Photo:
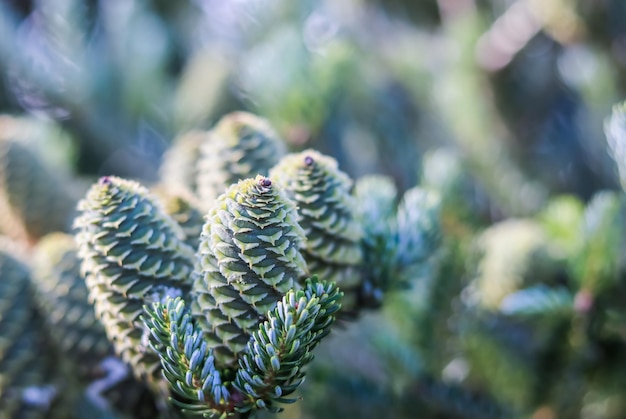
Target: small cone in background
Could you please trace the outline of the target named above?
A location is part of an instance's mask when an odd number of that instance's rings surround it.
[[[198,162],[201,155],[200,149],[202,144],[207,140],[209,134],[205,131],[197,130],[192,130],[182,134],[175,139],[171,147],[164,155],[160,171],[161,183],[168,189],[178,190],[182,188],[187,189],[193,194],[197,194]]]
[[[166,185],[161,185],[151,189],[163,204],[164,211],[173,219],[177,222],[182,229],[185,237],[184,241],[194,250],[198,248],[201,233],[204,222],[204,213],[201,209],[198,201],[188,190],[180,188],[173,190],[169,189]]]
[[[70,182],[45,164],[28,145],[23,142],[8,138],[0,139],[0,229],[12,238],[32,243],[47,234],[53,232],[68,232],[73,218],[76,202],[69,189]]]
[[[212,130],[208,134],[208,138],[201,145],[201,156],[198,162],[198,168],[197,193],[204,208],[210,207],[213,201],[231,185],[240,180],[254,177],[258,175],[267,175],[269,171],[285,153],[285,145],[267,121],[255,115],[244,112],[233,112],[221,118]]]

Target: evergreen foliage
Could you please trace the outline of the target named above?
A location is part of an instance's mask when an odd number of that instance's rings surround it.
[[[622,103],[614,106],[611,115],[606,119],[604,128],[610,153],[616,164],[620,179],[622,183],[622,187],[626,187],[626,104]]]
[[[212,351],[204,337],[202,326],[186,311],[184,302],[181,298],[168,299],[166,303],[155,302],[148,310],[149,315],[144,322],[151,332],[151,344],[155,351],[160,353],[165,377],[181,400],[173,401],[185,411],[206,416],[224,418],[235,414],[261,410],[278,412],[282,410],[276,403],[293,403],[295,399],[287,398],[304,380],[303,367],[313,359],[311,352],[329,332],[334,320],[334,315],[340,308],[339,301],[341,294],[334,285],[319,280],[315,277],[307,280],[302,290],[289,290],[271,311],[266,313],[265,320],[252,335],[234,370],[218,368]]]
[[[584,212],[579,234],[583,242],[573,258],[574,277],[579,281],[578,287],[592,293],[594,295],[601,295],[620,283],[620,276],[626,267],[624,255],[625,244],[624,237],[626,230],[625,217],[624,195],[613,192],[605,191],[596,194],[588,204]]]
[[[380,175],[370,175],[359,178],[356,182],[354,189],[356,217],[363,230],[363,236],[361,243],[364,261],[368,261],[368,268],[363,270],[364,279],[361,294],[362,305],[376,307],[381,304],[385,291],[390,288],[390,283],[393,279],[396,258],[398,237],[398,228],[396,216],[397,198],[398,192],[392,178]]]
[[[397,216],[398,230],[397,259],[396,263],[399,277],[407,281],[417,276],[416,270],[423,269],[428,266],[427,260],[439,246],[441,237],[439,198],[436,192],[426,190],[419,187],[413,187],[405,192],[398,206]]]
[[[484,308],[497,310],[505,297],[514,292],[534,284],[549,283],[559,269],[562,269],[562,263],[550,248],[544,232],[539,224],[530,220],[507,220],[489,227],[480,236],[477,243],[478,251],[481,255],[477,268],[477,275],[474,281],[477,303]]]

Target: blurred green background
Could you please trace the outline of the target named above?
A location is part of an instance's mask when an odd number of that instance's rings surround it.
[[[458,150],[487,189],[494,189],[498,206],[508,212],[522,212],[538,204],[514,197],[493,178],[491,167],[508,171],[513,185],[532,189],[530,200],[540,200],[552,192],[571,192],[587,197],[598,188],[615,184],[601,133],[601,120],[620,96],[626,52],[624,6],[622,1],[569,1],[443,0],[401,1],[349,0],[340,2],[259,0],[215,1],[3,1],[0,17],[0,50],[2,61],[0,111],[12,114],[23,113],[60,124],[72,136],[76,171],[87,174],[111,173],[150,180],[155,178],[163,151],[177,134],[193,127],[207,127],[227,111],[244,108],[270,119],[294,148],[312,146],[337,158],[343,169],[354,176],[375,172],[392,174],[402,189],[414,184],[424,151],[443,144]]]

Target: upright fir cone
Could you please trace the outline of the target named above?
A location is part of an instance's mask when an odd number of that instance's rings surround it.
[[[197,180],[198,176],[197,169],[199,159],[201,155],[200,149],[203,142],[207,141],[208,135],[207,131],[193,130],[176,137],[170,149],[163,155],[163,163],[160,170],[161,183],[167,187],[176,188],[184,187],[194,194],[197,194]]]
[[[113,343],[116,351],[133,369],[138,378],[160,378],[158,355],[149,348],[141,319],[144,305],[153,301],[161,301],[167,296],[185,295],[192,282],[194,259],[193,250],[183,242],[184,236],[180,228],[149,195],[147,190],[138,183],[115,177],[102,177],[98,183],[93,185],[77,208],[81,213],[74,223],[77,229],[76,239],[90,297],[94,303],[96,314],[103,323],[108,337]]]
[[[198,248],[201,233],[204,222],[204,214],[201,210],[196,198],[184,190],[180,190],[175,192],[163,191],[158,193],[160,198],[163,203],[164,209],[167,214],[179,224],[183,231],[185,238],[185,243],[194,249]]]
[[[51,416],[51,406],[58,395],[58,390],[51,386],[50,374],[52,370],[47,353],[47,344],[30,287],[30,272],[26,266],[4,250],[0,250],[0,418],[46,418]]]
[[[7,234],[16,239],[34,242],[48,233],[59,231],[68,231],[70,226],[76,203],[68,188],[68,182],[59,175],[51,170],[27,145],[20,141],[4,137],[0,142],[0,228]]]
[[[213,201],[231,185],[240,180],[251,178],[257,175],[266,175],[271,167],[275,165],[285,152],[284,144],[267,121],[252,114],[241,112],[233,112],[223,117],[209,133],[207,140],[201,145],[201,156],[198,162],[198,195],[204,207],[210,207]]]
[[[245,349],[250,337],[268,311],[272,309],[285,293],[296,286],[297,280],[305,274],[306,264],[300,252],[304,239],[304,233],[297,221],[295,205],[290,201],[282,190],[265,177],[258,176],[254,179],[247,179],[234,184],[218,198],[208,215],[204,227],[198,252],[201,273],[196,278],[192,294],[192,312],[203,330],[219,361],[225,365],[235,366],[238,355]]]
[[[306,244],[303,253],[311,274],[328,281],[335,282],[344,293],[342,305],[345,310],[351,310],[356,308],[362,280],[359,270],[363,257],[361,246],[362,228],[355,218],[355,203],[350,192],[352,182],[346,174],[338,169],[336,160],[312,150],[307,150],[300,153],[290,154],[284,157],[270,172],[270,176],[279,184],[285,188],[298,207],[298,220],[306,234]]]

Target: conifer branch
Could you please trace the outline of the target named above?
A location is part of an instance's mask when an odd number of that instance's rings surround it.
[[[220,417],[224,417],[234,414],[234,404],[227,388],[222,382],[221,373],[215,366],[213,353],[203,338],[203,332],[186,310],[184,301],[180,298],[169,299],[165,303],[156,302],[150,307],[146,307],[145,325],[150,331],[150,345],[156,353],[160,355],[164,377],[170,383],[172,390],[182,399],[172,398],[173,402],[186,411],[207,416],[215,415]]]

